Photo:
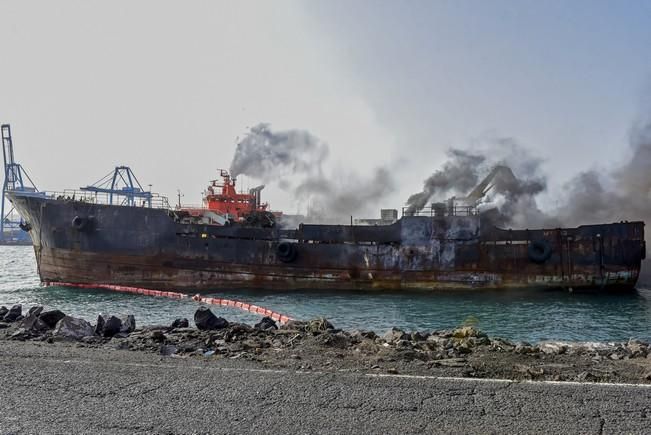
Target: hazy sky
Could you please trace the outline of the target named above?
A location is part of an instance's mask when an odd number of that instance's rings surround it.
[[[544,168],[557,186],[582,169],[610,166],[628,156],[627,136],[633,122],[648,114],[651,87],[651,1],[363,1],[272,1],[249,2],[77,1],[20,1],[0,1],[0,85],[0,122],[12,124],[17,159],[26,166],[41,189],[53,190],[90,184],[119,164],[131,165],[142,183],[173,198],[180,188],[188,202],[198,203],[206,182],[215,176],[215,169],[229,167],[236,138],[257,122],[269,122],[277,129],[306,128],[331,146],[331,167],[344,183],[349,172],[369,173],[380,164],[392,168],[400,189],[378,206],[399,206],[441,162],[446,147],[466,147],[493,137],[511,137],[545,160]],[[279,189],[269,186],[264,195],[276,209],[296,206]]]

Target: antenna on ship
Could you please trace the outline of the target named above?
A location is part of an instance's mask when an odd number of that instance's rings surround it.
[[[17,221],[14,217],[14,206],[9,207],[9,212],[5,213],[5,208],[6,194],[11,191],[20,192],[24,194],[40,194],[38,190],[26,171],[20,164],[15,161],[10,125],[8,124],[2,124],[1,130],[4,164],[4,179],[2,191],[2,203],[0,213],[0,243],[5,243],[10,242],[18,244],[26,244],[30,242],[28,237],[17,230],[25,228],[21,218]],[[10,234],[11,240],[5,236],[5,228]]]

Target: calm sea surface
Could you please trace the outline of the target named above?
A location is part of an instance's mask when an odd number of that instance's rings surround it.
[[[255,303],[298,319],[326,316],[337,327],[348,329],[371,329],[381,333],[393,326],[408,330],[425,330],[450,328],[470,321],[490,335],[533,342],[546,339],[592,341],[624,340],[632,337],[651,341],[651,290],[641,289],[634,293],[621,295],[573,294],[562,292],[491,291],[487,292],[442,292],[434,294],[412,293],[401,294],[349,292],[304,292],[224,291],[213,295]],[[134,314],[139,325],[168,324],[178,317],[191,318],[198,303],[145,296],[124,294],[101,290],[88,290],[40,286],[32,247],[0,247],[0,305],[22,304],[26,306],[37,304],[60,309],[67,314],[94,321],[99,313]],[[260,317],[234,309],[211,307],[213,311],[229,320],[253,323]]]

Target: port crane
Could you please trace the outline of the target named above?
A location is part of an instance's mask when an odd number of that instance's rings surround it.
[[[29,237],[18,229],[26,229],[25,224],[20,217],[17,221],[14,207],[6,205],[6,193],[10,191],[19,191],[24,195],[43,195],[38,190],[23,166],[15,161],[13,145],[10,124],[4,124],[0,126],[1,131],[4,165],[4,178],[2,190],[2,203],[0,213],[0,243],[25,244],[30,243]]]

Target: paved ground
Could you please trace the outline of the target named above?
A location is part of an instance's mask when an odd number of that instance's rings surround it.
[[[533,383],[371,375],[360,373],[326,373],[259,370],[249,363],[234,361],[207,361],[162,357],[145,353],[32,343],[1,342],[0,347],[0,433],[247,433],[255,431],[261,433],[485,433],[489,432],[550,433],[648,433],[651,429],[651,388],[645,386]]]

